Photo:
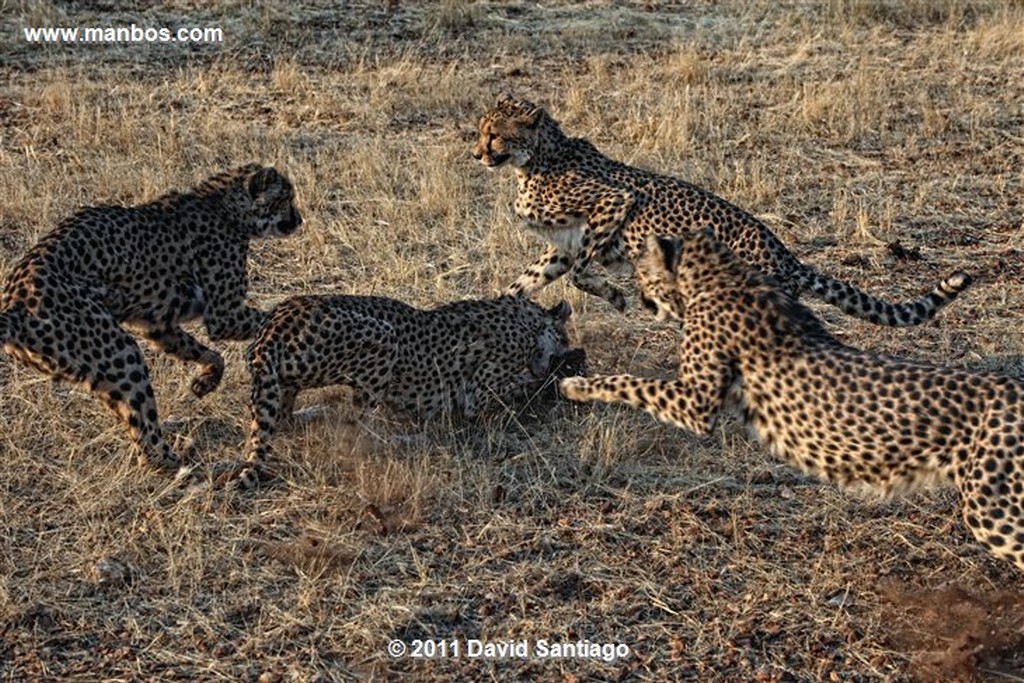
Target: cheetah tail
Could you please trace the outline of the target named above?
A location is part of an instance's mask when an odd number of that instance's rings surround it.
[[[914,301],[899,303],[886,302],[860,290],[854,286],[809,269],[806,289],[825,302],[837,307],[848,314],[878,325],[901,327],[919,325],[932,319],[940,310],[951,302],[972,283],[972,276],[962,271],[957,271],[941,281],[929,292]]]

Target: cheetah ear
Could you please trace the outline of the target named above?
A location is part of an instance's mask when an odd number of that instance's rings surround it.
[[[548,310],[549,315],[555,319],[563,323],[568,320],[572,313],[571,305],[567,301],[563,300]]]
[[[246,186],[250,198],[255,200],[277,181],[279,175],[275,169],[266,167],[261,167],[250,175],[247,181]]]
[[[516,118],[517,121],[527,128],[535,128],[541,119],[543,110],[540,106],[530,105],[532,108],[525,114]]]
[[[500,93],[496,98],[496,107],[500,108],[504,107],[526,113],[518,113],[512,117],[513,121],[525,127],[530,128],[535,127],[539,122],[543,112],[542,108],[528,101],[515,98],[509,91],[505,90]]]
[[[654,248],[656,254],[658,254],[660,259],[660,264],[665,273],[667,279],[674,280],[676,275],[680,256],[680,244],[678,239],[658,235],[649,241],[648,248]]]

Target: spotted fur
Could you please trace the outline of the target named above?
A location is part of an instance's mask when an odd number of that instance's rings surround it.
[[[357,403],[362,406],[382,405],[424,420],[452,414],[473,417],[495,404],[511,399],[518,390],[539,386],[569,350],[565,324],[572,311],[564,301],[549,311],[524,298],[506,296],[491,300],[466,300],[423,311],[390,298],[349,296],[303,296],[290,298],[276,307],[250,347],[247,357],[253,384],[251,405],[252,421],[247,461],[257,467],[268,459],[270,438],[280,422],[291,416],[296,395],[301,390],[332,385],[353,386]],[[252,475],[243,474],[243,483],[249,485]]]
[[[546,111],[527,101],[504,96],[479,122],[479,137],[472,154],[490,169],[511,164],[519,181],[514,211],[534,230],[552,245],[507,289],[508,293],[529,295],[567,273],[576,287],[609,301],[619,310],[626,309],[625,295],[593,270],[594,263],[608,268],[631,267],[643,253],[645,239],[652,234],[679,235],[711,225],[716,237],[745,261],[778,280],[795,297],[806,291],[849,314],[879,325],[904,326],[926,322],[970,284],[970,276],[958,271],[916,301],[898,304],[885,302],[801,263],[765,224],[718,196],[676,178],[644,171],[607,158],[585,139],[567,137]]]
[[[51,376],[86,386],[126,424],[140,460],[158,467],[176,467],[180,460],[163,438],[148,370],[137,342],[126,328],[139,332],[153,347],[202,367],[190,388],[201,397],[217,388],[225,367],[220,355],[180,328],[181,323],[201,317],[211,340],[241,340],[253,337],[267,314],[245,303],[247,288],[246,259],[251,238],[292,234],[301,224],[291,183],[274,169],[250,165],[213,176],[189,192],[168,194],[141,206],[94,206],[76,212],[38,242],[13,268],[0,298],[0,341],[11,358]]]
[[[560,389],[569,399],[627,404],[643,409],[663,421],[704,436],[712,432],[722,411],[732,407],[771,453],[801,469],[845,488],[867,487],[888,495],[938,483],[952,483],[959,489],[965,521],[976,538],[992,553],[1024,566],[1024,382],[995,374],[981,374],[888,357],[849,347],[832,338],[811,312],[764,275],[744,263],[708,233],[697,233],[676,238],[650,238],[649,252],[637,266],[641,288],[683,324],[678,377],[672,382],[626,376],[563,379]],[[670,301],[661,298],[668,290],[675,293]]]

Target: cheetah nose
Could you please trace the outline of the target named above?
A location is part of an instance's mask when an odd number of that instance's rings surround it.
[[[277,228],[278,235],[286,236],[295,232],[303,222],[301,215],[298,211],[293,211],[287,219],[282,218],[278,223]]]

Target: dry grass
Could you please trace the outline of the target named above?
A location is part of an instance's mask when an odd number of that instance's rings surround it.
[[[1020,4],[958,0],[803,3],[407,2],[199,3],[55,3],[9,2],[0,17],[0,271],[79,204],[144,200],[224,167],[256,160],[277,164],[295,179],[307,220],[297,237],[254,247],[251,294],[264,306],[298,292],[383,293],[419,304],[498,293],[542,247],[513,218],[511,174],[488,174],[469,157],[477,117],[504,87],[542,102],[575,134],[586,136],[612,156],[702,184],[762,216],[807,261],[895,300],[912,296],[957,266],[978,274],[977,285],[933,324],[910,330],[878,329],[822,309],[829,326],[857,345],[959,365],[1021,373],[1024,148],[1024,11]],[[850,499],[769,459],[731,426],[704,442],[627,411],[559,405],[539,415],[440,428],[402,447],[392,441],[409,427],[353,424],[343,392],[326,392],[327,415],[278,439],[284,483],[245,496],[181,486],[129,463],[124,435],[96,401],[0,358],[0,674],[6,680],[852,680],[1022,680],[1018,570],[989,558],[968,538],[948,491],[882,504]],[[162,415],[181,417],[205,464],[239,456],[248,391],[239,345],[223,345],[229,371],[217,395],[198,402],[188,394],[189,369],[150,355]],[[574,332],[597,370],[671,374],[675,334],[636,311],[625,317],[559,283],[541,298],[568,297],[575,307]],[[626,643],[634,654],[622,661],[394,661],[384,651],[389,638],[567,639]],[[224,46],[31,46],[19,40],[21,25],[117,23],[222,25]],[[921,248],[922,260],[897,260],[886,243]]]

